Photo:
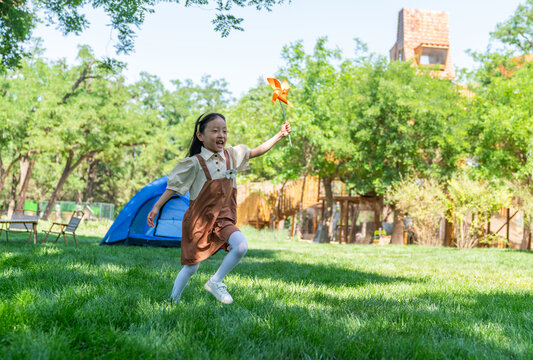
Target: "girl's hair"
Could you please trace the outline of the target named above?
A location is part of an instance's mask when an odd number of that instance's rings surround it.
[[[189,158],[190,157],[200,153],[203,142],[199,140],[196,134],[198,132],[203,133],[207,124],[218,117],[222,118],[225,122],[225,117],[218,113],[211,113],[207,114],[203,113],[196,121],[195,127],[188,153]]]

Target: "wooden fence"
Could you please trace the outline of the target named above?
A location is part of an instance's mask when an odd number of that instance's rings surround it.
[[[278,222],[296,214],[300,211],[318,204],[319,186],[319,181],[318,177],[307,176],[307,177],[273,186],[270,182],[248,183],[238,186],[238,192],[237,211],[238,217],[237,221],[239,225],[244,225],[248,224],[259,228],[267,226],[276,227]]]

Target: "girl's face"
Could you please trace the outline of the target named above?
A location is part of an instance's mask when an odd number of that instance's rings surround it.
[[[197,135],[198,139],[203,142],[204,147],[212,152],[217,153],[223,150],[225,146],[227,139],[227,130],[225,121],[221,117],[217,117],[208,123],[207,123],[203,132],[202,133],[198,131],[196,135]]]

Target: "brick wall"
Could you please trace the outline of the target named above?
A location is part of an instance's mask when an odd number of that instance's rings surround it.
[[[390,52],[391,60],[411,60],[416,58],[415,49],[421,45],[429,47],[433,46],[448,49],[446,62],[443,70],[441,76],[452,78],[456,77],[449,50],[449,20],[448,13],[437,11],[404,8],[399,12],[398,21],[397,40]]]

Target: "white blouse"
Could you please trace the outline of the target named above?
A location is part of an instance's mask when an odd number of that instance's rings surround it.
[[[181,160],[168,175],[167,189],[171,190],[183,195],[188,191],[190,192],[190,200],[194,200],[199,195],[200,191],[207,180],[203,170],[196,156],[192,156]],[[226,177],[226,162],[224,152],[214,153],[207,149],[202,147],[199,154],[205,161],[208,169],[213,180]],[[226,148],[230,156],[230,163],[232,168],[239,172],[244,171],[249,169],[250,149],[245,145],[236,145],[238,146]],[[236,180],[232,186],[237,187]]]

